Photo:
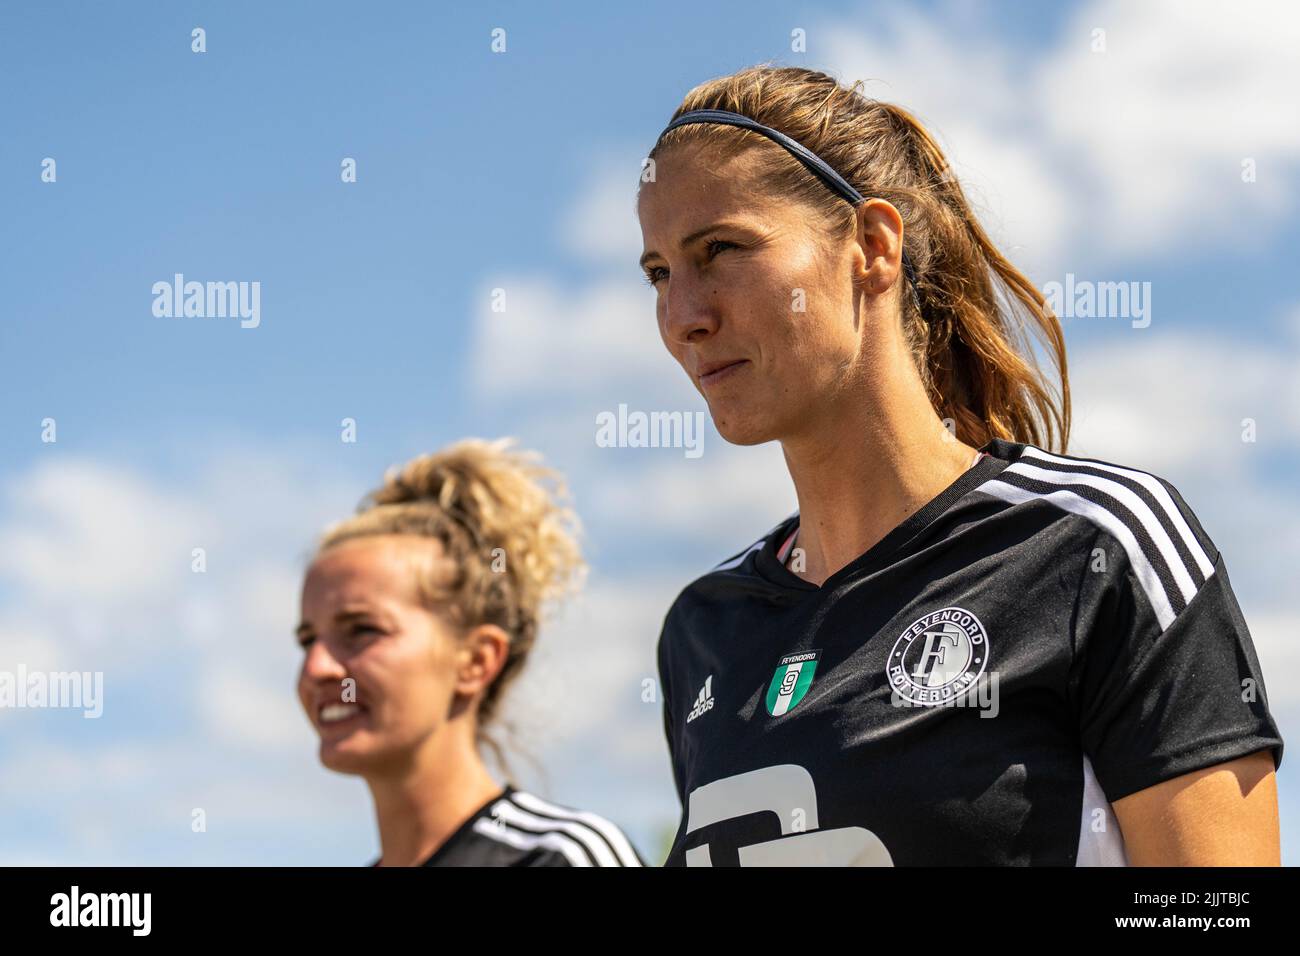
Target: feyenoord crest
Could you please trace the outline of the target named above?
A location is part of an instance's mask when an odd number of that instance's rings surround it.
[[[819,650],[811,650],[784,657],[778,665],[768,689],[766,697],[766,709],[771,716],[780,716],[792,710],[805,695],[814,677]]]
[[[977,681],[987,666],[989,646],[988,637],[979,619],[971,612],[959,607],[948,607],[927,614],[910,625],[897,640],[889,656],[887,674],[894,691],[903,699],[920,705],[942,705],[958,697]]]

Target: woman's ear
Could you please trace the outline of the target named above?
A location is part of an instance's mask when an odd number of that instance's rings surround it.
[[[498,625],[482,624],[471,628],[461,640],[457,658],[457,691],[471,695],[486,690],[501,672],[508,658],[510,643],[509,635]]]
[[[857,207],[857,240],[863,259],[863,276],[867,289],[874,294],[882,293],[892,286],[899,277],[903,247],[903,221],[897,209],[885,199],[873,198],[865,201]]]

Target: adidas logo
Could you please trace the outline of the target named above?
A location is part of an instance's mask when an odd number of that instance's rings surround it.
[[[687,724],[713,708],[714,702],[711,687],[712,675],[709,675],[694,704],[687,717]]]

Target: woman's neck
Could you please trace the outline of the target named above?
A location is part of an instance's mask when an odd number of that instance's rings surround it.
[[[472,742],[452,740],[451,728],[444,727],[441,734],[436,734],[409,766],[398,772],[367,777],[375,807],[380,834],[382,866],[418,866],[437,850],[481,807],[503,789],[489,774]]]
[[[891,386],[877,382],[878,395],[826,410],[818,426],[797,438],[781,441],[796,493],[800,516],[798,543],[805,559],[799,576],[820,586],[826,579],[864,553],[950,485],[969,467],[978,449],[954,439],[934,413],[917,380],[912,389],[906,375]]]

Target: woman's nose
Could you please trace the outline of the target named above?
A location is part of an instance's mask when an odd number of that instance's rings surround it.
[[[667,280],[668,287],[660,305],[665,336],[674,341],[685,342],[700,338],[700,333],[711,334],[718,325],[720,296],[715,285],[688,271],[680,271]]]
[[[345,669],[322,640],[318,639],[310,644],[303,665],[303,672],[305,676],[313,680],[339,679],[345,673]]]

